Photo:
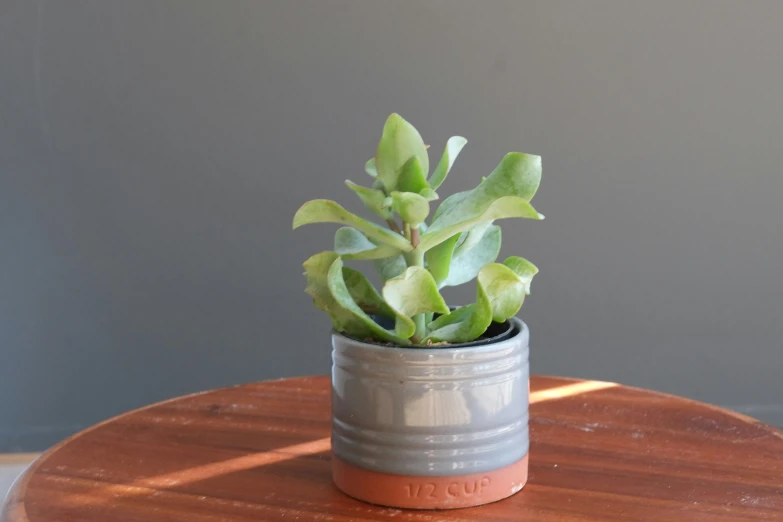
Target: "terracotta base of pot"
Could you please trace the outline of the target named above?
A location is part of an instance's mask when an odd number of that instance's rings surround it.
[[[392,475],[366,470],[347,463],[333,456],[332,460],[333,478],[337,487],[350,496],[367,502],[390,507],[420,509],[452,509],[476,506],[493,502],[506,498],[521,490],[527,481],[528,473],[528,455],[524,458],[504,468],[484,473],[438,477]]]

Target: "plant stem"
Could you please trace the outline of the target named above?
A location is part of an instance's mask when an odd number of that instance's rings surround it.
[[[418,228],[419,227],[413,227],[411,230],[410,239],[411,244],[415,249],[418,245],[420,240],[420,232]]]
[[[412,316],[416,330],[411,340],[418,344],[426,335],[426,322],[425,313]],[[424,252],[416,249],[406,254],[406,260],[408,267],[417,266],[424,267]],[[412,229],[408,223],[405,224],[406,237],[409,237],[413,246],[414,237],[418,245],[419,232],[417,228]]]
[[[411,241],[411,227],[409,223],[405,222],[403,223],[404,229],[404,236],[407,240]],[[411,266],[413,265],[408,265]]]

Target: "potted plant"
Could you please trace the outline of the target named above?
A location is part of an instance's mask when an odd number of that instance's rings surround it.
[[[333,324],[332,421],[333,478],[337,486],[350,496],[372,503],[396,507],[440,509],[474,506],[505,498],[522,489],[527,478],[529,378],[527,326],[515,317],[530,289],[531,280],[539,269],[521,257],[510,257],[498,264],[502,230],[493,221],[512,217],[544,219],[529,203],[540,183],[541,157],[516,152],[507,154],[493,172],[483,179],[476,188],[447,197],[428,218],[440,187],[467,140],[452,136],[431,175],[427,146],[414,126],[394,113],[387,119],[374,157],[364,167],[373,180],[370,188],[346,180],[346,184],[388,228],[366,221],[330,200],[313,200],[303,205],[294,216],[293,229],[305,224],[329,222],[346,225],[335,233],[333,250],[316,254],[304,263],[307,289],[317,307],[328,314]],[[438,289],[464,284],[476,279],[476,302],[460,307],[448,307]],[[347,261],[371,260],[383,281],[380,293],[362,273],[345,265]]]

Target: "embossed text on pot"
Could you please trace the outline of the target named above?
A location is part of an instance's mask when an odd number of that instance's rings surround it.
[[[523,458],[528,450],[529,362],[529,332],[526,325],[516,318],[511,318],[516,331],[512,337],[499,343],[465,348],[398,348],[365,343],[333,333],[332,406],[333,412],[332,445],[335,456],[355,466],[378,472],[417,476],[446,476],[485,472],[505,467]]]

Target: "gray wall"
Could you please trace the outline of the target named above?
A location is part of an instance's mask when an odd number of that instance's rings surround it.
[[[783,240],[781,145],[783,138],[782,2],[666,1],[347,1],[77,0],[57,1],[1,0],[0,11],[0,450],[40,449],[75,430],[132,407],[192,391],[274,377],[328,372],[328,321],[303,293],[302,260],[330,246],[333,227],[326,225],[290,231],[293,211],[308,198],[328,197],[360,209],[342,180],[366,181],[361,165],[371,156],[385,117],[395,110],[413,122],[438,152],[452,133],[471,140],[441,193],[469,189],[511,149],[544,157],[544,179],[535,203],[548,220],[505,222],[503,255],[522,254],[543,268],[521,315],[532,328],[534,372],[611,380],[671,392],[742,410],[783,425],[781,316]],[[472,287],[451,295],[459,303],[474,293]]]

